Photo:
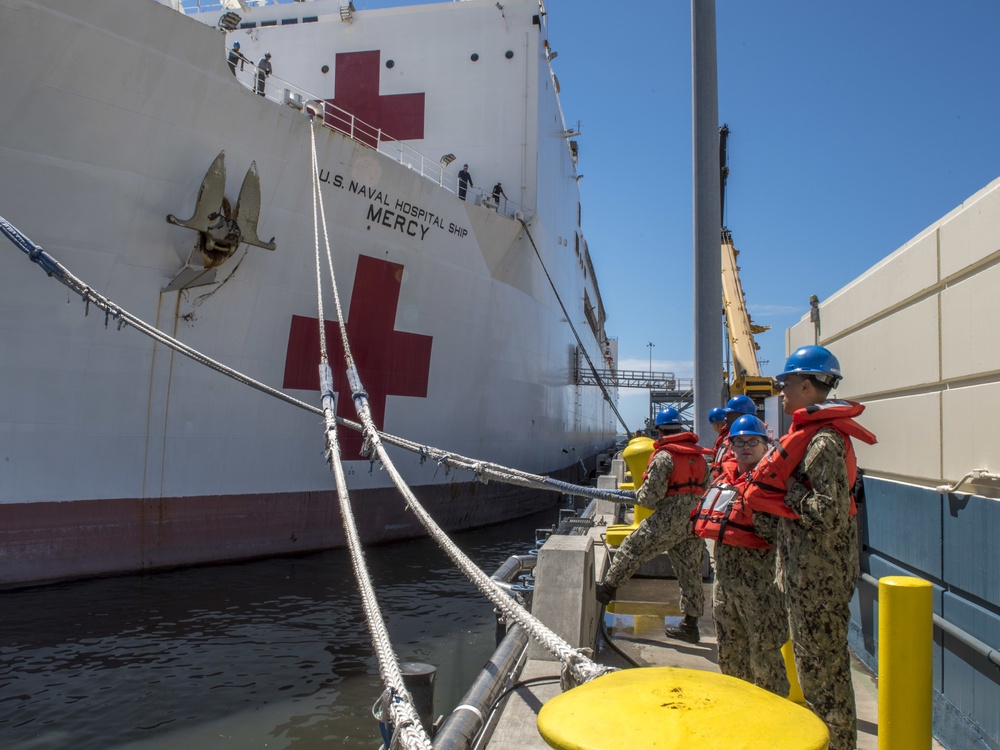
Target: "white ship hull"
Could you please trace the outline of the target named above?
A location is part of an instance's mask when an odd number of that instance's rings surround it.
[[[591,357],[604,358],[603,310],[579,226],[575,170],[545,56],[537,3],[506,3],[503,19],[492,3],[474,2],[361,13],[352,23],[320,21],[292,29],[322,36],[340,55],[383,50],[381,94],[425,92],[422,136],[406,142],[424,153],[455,152],[490,182],[499,178],[527,224],[455,195],[454,186],[428,180],[411,159],[394,159],[327,127],[315,134],[337,281],[353,349],[379,428],[423,443],[538,473],[582,474],[581,461],[606,448],[616,431],[612,411],[596,388],[574,385],[578,344],[527,236],[534,242]],[[268,98],[256,96],[225,65],[226,36],[165,6],[131,0],[15,2],[0,5],[0,213],[96,290],[168,334],[245,374],[316,405],[317,317],[309,119],[268,82]],[[106,324],[9,245],[0,257],[0,586],[305,551],[339,545],[342,531],[317,417],[244,387],[130,330]],[[255,161],[261,182],[260,238],[275,237],[275,252],[243,244],[208,286],[163,292],[191,255],[197,233],[164,220],[192,215],[203,176],[221,150],[225,152],[228,197],[234,204],[243,175]],[[445,527],[487,524],[537,508],[538,495],[518,489],[479,485],[399,451],[398,466]],[[352,459],[345,466],[365,539],[373,542],[421,533],[379,467]],[[316,71],[334,53],[311,56],[319,43],[283,26],[244,33],[244,50],[266,44],[283,76]],[[484,63],[459,72],[441,51],[465,37]],[[341,103],[333,80],[303,80],[302,89]],[[319,2],[293,4],[300,14],[339,8]],[[357,441],[343,430],[345,457],[357,459]],[[326,325],[336,319],[327,294]],[[391,52],[397,77],[384,73]]]

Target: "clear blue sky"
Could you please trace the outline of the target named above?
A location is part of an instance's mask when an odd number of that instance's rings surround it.
[[[725,222],[734,235],[748,308],[755,322],[773,327],[759,337],[765,375],[778,372],[785,356],[784,332],[807,312],[810,294],[825,299],[1000,175],[1000,3],[996,0],[843,0],[836,2],[716,0],[720,120],[731,128]],[[609,334],[618,337],[621,366],[647,369],[652,340],[653,366],[689,376],[693,358],[690,1],[611,3],[588,0],[548,0],[550,44],[560,55],[553,63],[567,119],[582,124],[580,167],[584,229],[602,289]],[[620,407],[630,427],[640,427],[649,403],[646,392],[623,390]]]
[[[1000,0],[841,0],[835,3],[804,0],[716,0],[720,120],[731,127],[726,220],[739,250],[742,282],[753,321],[773,328],[759,337],[765,375],[777,372],[784,360],[784,331],[808,311],[809,295],[826,298],[1000,175],[1000,49]],[[563,110],[571,127],[581,120],[580,164],[584,230],[601,286],[609,334],[618,338],[621,367],[647,369],[652,340],[653,367],[688,376],[693,372],[690,1],[680,0],[611,3],[594,0],[547,0],[550,46],[560,54],[552,65],[560,81]],[[624,390],[619,406],[632,429],[640,426],[649,406],[646,392]],[[385,0],[354,0],[359,10],[402,4]]]

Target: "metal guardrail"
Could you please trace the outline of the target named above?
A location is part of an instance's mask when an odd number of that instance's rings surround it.
[[[628,370],[619,370],[606,368],[597,370],[597,373],[604,382],[622,388],[635,388],[674,391],[680,390],[685,391],[693,389],[693,378],[677,378],[673,372],[659,372]],[[596,385],[596,378],[589,368],[578,367],[577,383],[581,385]]]
[[[459,192],[458,173],[447,168],[449,164],[459,163],[452,154],[448,160],[431,158],[385,132],[286,79],[272,73],[264,82],[263,98],[301,110],[308,108],[320,115],[325,126],[383,154],[455,195]],[[525,206],[502,194],[495,200],[491,188],[469,186],[465,201],[491,209],[508,218],[521,218],[528,222],[533,213]],[[234,73],[240,84],[258,94],[257,65],[251,58],[245,57],[236,66]],[[223,9],[218,3],[185,2],[181,12],[190,14]]]
[[[986,659],[996,667],[1000,669],[1000,650],[991,647],[935,613],[932,616],[934,625],[943,632],[948,634]],[[860,579],[872,586],[878,591],[879,579],[867,573],[861,573]]]
[[[454,194],[459,193],[458,175],[439,160],[427,156],[405,143],[394,138],[381,129],[362,120],[351,113],[330,103],[287,80],[273,74],[266,78],[263,98],[304,111],[308,108],[321,118],[325,126],[377,151]],[[527,222],[532,214],[525,206],[502,195],[497,205],[490,190],[479,187],[468,187],[466,198],[468,202],[496,210],[498,214],[515,219],[518,214]],[[256,64],[247,59],[242,69],[237,64],[236,77],[241,84],[252,91],[257,92]]]

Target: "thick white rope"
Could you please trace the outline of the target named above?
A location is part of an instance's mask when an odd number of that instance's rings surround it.
[[[366,396],[355,397],[355,406],[365,428],[366,437],[410,509],[432,537],[455,564],[506,617],[516,622],[533,638],[561,661],[568,671],[564,682],[569,686],[582,684],[596,677],[616,669],[597,664],[580,651],[574,648],[532,615],[502,589],[464,554],[435,522],[419,502],[396,469],[383,446],[371,417]]]
[[[343,317],[335,280],[322,200],[314,127],[310,127],[311,143],[313,203],[319,325],[321,352],[320,374],[322,394],[327,459],[334,473],[345,536],[382,681],[389,693],[385,708],[395,729],[393,739],[402,743],[403,747],[432,749],[430,737],[421,723],[412,698],[405,685],[396,654],[392,646],[364,558],[364,554],[351,505],[336,434],[337,428],[334,410],[333,381],[328,364],[325,337],[325,320],[322,301],[322,268],[319,243],[319,226],[322,224],[337,316],[343,329]],[[347,353],[347,342],[345,333],[344,344]]]
[[[530,614],[481,571],[455,546],[419,503],[386,454],[380,435],[371,418],[369,406],[352,358],[337,291],[319,183],[314,145],[313,152],[314,188],[327,247],[327,255],[352,392],[366,442],[384,465],[409,506],[430,534],[463,572],[507,618],[518,622],[526,632],[564,663],[568,685],[581,684],[613,669],[597,664],[568,644]],[[120,328],[126,324],[178,352],[249,386],[311,412],[323,414],[329,455],[340,495],[341,486],[346,490],[334,426],[338,422],[357,430],[359,425],[333,417],[331,376],[328,389],[320,376],[325,408],[319,409],[270,387],[216,361],[143,321],[96,292],[77,278],[0,216],[0,230],[42,268],[85,300],[87,314],[91,303],[105,311],[105,326],[113,318]],[[382,679],[394,695],[388,707],[395,726],[401,730],[401,739],[410,747],[431,747],[403,682],[394,653]],[[550,479],[511,470],[439,451],[439,463],[465,464],[473,472],[490,471],[498,477],[506,475],[541,489],[552,490]],[[377,649],[392,649],[381,618],[374,618],[384,633],[372,636]],[[403,439],[385,436],[403,447],[426,455],[434,450]],[[352,558],[363,566],[363,555],[356,533],[347,535],[349,549],[353,543]],[[368,591],[362,593],[364,607],[377,613],[377,602],[369,583]],[[349,518],[353,529],[353,513],[348,502],[341,508],[346,527]],[[580,487],[578,494],[586,495],[591,488]],[[325,336],[322,317],[319,335]]]
[[[582,684],[602,674],[616,670],[595,663],[580,651],[574,648],[532,615],[478,568],[450,539],[425,510],[397,470],[382,443],[379,433],[372,419],[368,399],[351,356],[345,321],[341,313],[332,256],[327,238],[327,256],[328,268],[337,306],[338,321],[344,346],[345,359],[355,407],[362,424],[365,444],[380,461],[410,509],[432,537],[456,565],[507,618],[516,622],[532,637],[563,663],[566,674],[565,682],[571,685]],[[318,187],[318,164],[314,161],[314,184]],[[324,217],[322,194],[319,195],[320,217]]]

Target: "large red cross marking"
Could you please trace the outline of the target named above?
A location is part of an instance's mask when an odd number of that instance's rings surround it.
[[[354,116],[373,129],[349,121],[342,112],[335,110],[326,112],[326,124],[338,130],[351,134],[372,147],[377,147],[378,129],[382,132],[381,139],[410,140],[424,138],[424,93],[380,95],[380,50],[348,53],[337,53],[335,65],[335,98],[326,101]]]
[[[355,363],[368,395],[372,416],[377,427],[383,427],[387,394],[427,398],[432,336],[394,330],[404,266],[363,255],[359,257],[346,327]],[[292,316],[287,352],[283,385],[285,389],[319,390],[318,318]],[[337,322],[327,320],[324,325],[329,359],[334,375],[334,387],[337,394],[337,415],[358,422],[345,369],[342,343]],[[362,436],[353,430],[340,428],[338,432],[343,458],[347,460],[361,459]]]

